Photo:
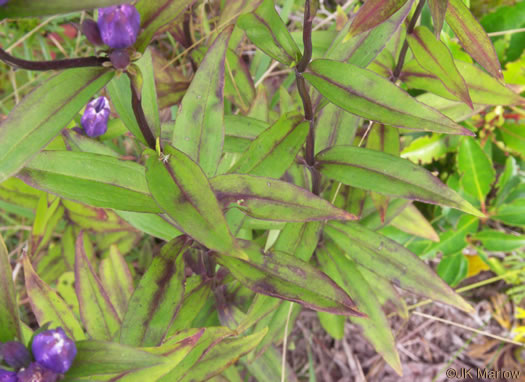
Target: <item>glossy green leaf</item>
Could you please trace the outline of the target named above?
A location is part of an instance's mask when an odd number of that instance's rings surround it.
[[[353,261],[375,273],[379,277],[386,278],[397,286],[423,296],[455,306],[469,313],[473,309],[457,294],[451,289],[423,262],[414,254],[401,245],[386,237],[369,230],[357,224],[349,222],[345,223],[331,222],[325,227],[325,232]]]
[[[69,337],[78,341],[86,338],[80,324],[69,307],[64,301],[51,287],[44,283],[41,279],[35,272],[28,257],[26,255],[23,259],[23,264],[25,280],[25,286],[29,299],[30,305],[39,325],[41,326],[48,322],[51,322],[51,328],[61,326]]]
[[[273,0],[264,0],[258,8],[254,12],[243,15],[237,20],[237,25],[246,32],[249,39],[260,49],[269,56],[280,62],[289,66],[295,66],[299,60],[301,56],[300,52],[292,37],[275,9],[275,5]]]
[[[243,240],[240,245],[248,257],[242,258],[220,255],[216,258],[219,263],[229,269],[233,276],[246,286],[255,292],[299,303],[312,309],[337,314],[362,316],[360,312],[356,310],[353,300],[326,275],[307,263],[292,256],[279,252],[266,254],[254,244]]]
[[[144,51],[147,46],[154,35],[161,28],[165,26],[177,18],[191,5],[196,1],[193,0],[139,0],[135,5],[141,16],[141,32],[134,46],[140,51]]]
[[[384,22],[389,18],[405,4],[408,0],[367,0],[359,9],[359,10],[353,19],[348,34],[349,37],[351,37],[369,30]]]
[[[17,0],[15,1],[9,1],[0,8],[0,19],[8,18],[27,17],[33,17],[65,13],[69,13],[84,10],[88,10],[97,8],[106,7],[113,5],[126,3],[126,0],[85,0],[72,2],[68,0],[59,0],[39,1],[35,2],[34,0]]]
[[[146,177],[151,192],[156,201],[179,226],[184,232],[210,249],[225,253],[234,248],[234,240],[230,233],[220,206],[204,173],[197,164],[190,159],[185,153],[166,145],[164,161],[152,153],[146,162]]]
[[[229,39],[233,29],[230,27],[220,34],[209,49],[194,77],[181,103],[177,116],[172,139],[172,145],[189,156],[193,161],[197,162],[208,177],[214,176],[221,157],[224,139],[224,123],[223,119],[224,109],[224,83],[225,57]]]
[[[8,117],[0,126],[0,183],[17,172],[40,150],[47,144],[73,119],[80,109],[86,105],[92,96],[106,84],[114,74],[104,69],[86,68],[82,69],[70,69],[50,78],[27,96],[10,112]]]
[[[404,159],[373,150],[348,146],[338,146],[319,153],[317,157],[319,170],[328,177],[344,184],[393,196],[456,208],[477,216],[485,216],[429,172],[423,168],[416,165]]]
[[[486,229],[474,234],[472,237],[472,239],[481,241],[484,248],[490,251],[494,251],[507,252],[520,249],[525,248],[525,235],[518,235],[508,234],[504,232],[490,229]]]
[[[349,112],[374,121],[395,126],[418,130],[442,132],[453,134],[463,134],[472,135],[469,130],[465,129],[435,110],[419,102],[388,80],[372,72],[350,64],[327,60],[315,60],[310,65],[308,71],[304,75],[307,80],[324,96],[331,102]]]
[[[507,204],[503,204],[496,209],[492,218],[500,221],[511,226],[516,225],[521,226],[525,226],[525,199],[517,199]]]
[[[490,190],[496,175],[490,160],[479,144],[477,140],[469,137],[464,137],[459,147],[457,159],[459,172],[462,174],[461,179],[461,186],[466,193],[478,199],[483,207],[485,204],[485,198]]]
[[[220,204],[225,208],[238,208],[246,214],[255,218],[281,221],[298,222],[321,220],[349,220],[357,218],[343,210],[338,209],[325,200],[304,189],[283,181],[270,178],[236,174],[216,176],[209,181]]]
[[[315,123],[315,154],[327,148],[339,145],[351,145],[353,141],[359,126],[360,118],[356,116],[346,112],[334,104],[328,104],[320,111]]]
[[[455,65],[453,57],[446,45],[437,39],[428,29],[423,26],[418,26],[412,33],[407,36],[407,40],[415,58],[422,67],[440,79],[444,86],[453,94],[472,108],[473,106],[467,85]]]
[[[264,131],[269,127],[269,124],[263,121],[238,115],[225,116],[224,123],[225,121],[225,130],[224,151],[231,153],[242,153],[250,146],[251,142],[255,139]]]
[[[0,289],[0,301],[3,301],[0,305],[0,342],[12,341],[16,339],[22,341],[23,339],[20,324],[19,312],[16,298],[16,294],[11,266],[9,260],[8,251],[1,235],[0,237],[0,282],[2,286]]]
[[[525,132],[522,124],[514,124],[507,121],[503,126],[497,127],[496,134],[501,137],[507,148],[521,156],[523,158],[525,158]]]
[[[132,161],[118,159],[113,157],[84,152],[56,151],[44,151],[36,156],[20,173],[19,177],[25,182],[33,187],[56,194],[67,199],[77,200],[98,207],[111,208],[141,212],[160,212],[159,208],[149,194],[144,173],[144,167]]]
[[[439,39],[444,22],[448,4],[448,0],[429,0],[428,5],[430,9],[433,21],[434,32],[435,36]]]
[[[491,41],[486,33],[467,7],[462,0],[449,0],[446,15],[446,21],[455,33],[466,52],[473,58],[491,74],[496,78],[503,79],[503,76],[498,58]]]
[[[437,242],[440,240],[438,235],[430,223],[413,204],[410,204],[402,210],[403,211],[391,221],[391,225],[407,233]]]
[[[450,137],[437,134],[433,134],[431,135],[425,135],[414,140],[406,147],[405,147],[401,153],[401,157],[408,159],[412,162],[422,165],[428,164],[443,158],[449,150],[447,142],[448,142]]]
[[[448,284],[453,287],[454,287],[458,284],[466,277],[468,269],[468,261],[464,255],[460,253],[444,256],[437,268],[437,272],[440,277]]]
[[[348,258],[337,246],[332,243],[326,243],[326,245],[318,251],[317,257],[321,265],[321,269],[337,282],[345,291],[353,296],[359,309],[368,316],[367,318],[351,317],[350,320],[358,326],[362,328],[364,337],[372,344],[377,352],[382,355],[386,362],[400,375],[402,374],[402,368],[396,348],[394,337],[387,318],[384,313],[379,302],[375,296],[374,291],[363,276],[361,274],[354,261]]]
[[[280,178],[291,165],[304,142],[308,133],[308,124],[302,121],[301,116],[282,116],[279,120],[258,136],[250,145],[239,160],[229,172],[232,173],[242,173],[276,178]]]
[[[120,335],[120,343],[137,346],[158,346],[166,336],[169,326],[180,308],[184,292],[184,271],[183,254],[191,242],[186,236],[182,236],[166,244],[162,249],[160,255],[156,256],[139,283],[128,304],[128,308],[123,320]]]

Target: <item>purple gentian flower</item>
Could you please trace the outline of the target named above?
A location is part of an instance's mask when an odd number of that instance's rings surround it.
[[[122,49],[132,46],[136,41],[140,28],[140,15],[133,5],[125,4],[103,8],[99,8],[98,26],[103,42],[110,47],[116,49]]]
[[[0,345],[0,358],[2,358],[6,364],[15,369],[19,369],[28,365],[31,361],[31,356],[29,352],[26,347],[22,344],[14,341],[10,341]]]
[[[0,369],[0,382],[17,382],[17,376],[16,372]]]
[[[108,98],[101,96],[88,103],[86,107],[85,111],[81,119],[81,124],[85,131],[87,135],[91,137],[95,137],[99,136],[103,134],[107,131],[107,126],[110,113],[110,108]]]
[[[19,382],[54,382],[58,381],[59,374],[45,367],[37,362],[33,362],[25,369],[20,370],[16,375],[14,381]]]
[[[32,349],[33,355],[37,362],[43,366],[57,373],[65,373],[71,366],[76,355],[77,351],[74,341],[67,337],[66,333],[60,327],[53,330],[48,330],[40,333],[35,336],[32,343]]]

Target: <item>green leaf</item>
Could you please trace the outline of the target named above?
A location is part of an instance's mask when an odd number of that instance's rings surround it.
[[[115,211],[119,216],[134,227],[143,232],[152,236],[168,241],[178,236],[182,235],[182,233],[165,219],[167,218],[157,214],[151,214],[126,211]]]
[[[120,253],[116,245],[110,245],[109,257],[103,258],[100,262],[99,268],[100,280],[112,304],[117,312],[120,319],[122,319],[126,313],[128,302],[134,290],[133,283],[133,279],[128,265],[124,258]]]
[[[472,235],[472,239],[481,241],[484,248],[490,251],[508,252],[516,250],[525,247],[525,235],[514,235],[505,233],[497,230],[486,229]]]
[[[484,105],[474,104],[474,110],[462,102],[441,97],[432,93],[428,93],[428,92],[415,97],[421,102],[439,111],[457,123],[465,120],[482,111],[485,107]]]
[[[138,50],[143,52],[146,48],[153,37],[160,29],[179,17],[187,8],[195,2],[195,0],[139,0],[135,6],[141,16],[141,32],[134,46]]]
[[[407,36],[407,40],[415,58],[422,67],[440,79],[444,86],[453,94],[472,108],[474,108],[469,94],[469,90],[464,80],[455,65],[453,57],[451,53],[444,43],[435,38],[427,28],[420,26]]]
[[[111,5],[122,4],[128,2],[125,0],[85,0],[72,2],[67,0],[58,0],[40,1],[36,2],[33,0],[18,0],[14,1],[9,1],[0,8],[0,19],[8,18],[29,17],[33,17],[65,13],[69,13],[84,10],[88,10],[98,8],[107,7]]]
[[[155,136],[160,136],[161,128],[159,109],[157,102],[157,93],[155,83],[155,77],[151,49],[148,49],[136,63],[140,70],[142,83],[141,98],[141,104],[143,108],[146,119],[150,128]]]
[[[366,268],[380,277],[385,278],[397,286],[428,298],[446,303],[468,312],[472,311],[471,307],[457,294],[449,287],[423,262],[414,254],[401,245],[386,237],[369,230],[357,224],[348,222],[347,223],[331,222],[325,228],[325,233],[354,261],[361,266]]]
[[[149,193],[145,177],[144,167],[133,161],[117,159],[113,157],[84,152],[58,151],[45,151],[38,154],[19,174],[20,179],[33,187],[56,194],[67,199],[76,200],[93,206],[140,212],[159,212],[160,210]]]
[[[185,235],[171,241],[162,248],[160,255],[156,256],[139,283],[128,304],[128,308],[123,320],[120,335],[120,343],[137,346],[158,346],[164,339],[170,325],[180,308],[184,293],[184,271],[183,254],[191,243]]]
[[[359,10],[353,19],[348,34],[349,38],[369,30],[384,22],[389,18],[405,4],[408,0],[367,0],[359,9]]]
[[[448,0],[429,0],[428,5],[430,9],[433,21],[434,31],[435,36],[439,39],[444,22],[448,4]]]
[[[514,124],[507,121],[503,126],[499,126],[496,130],[496,134],[501,137],[501,139],[505,144],[505,146],[515,152],[523,158],[525,158],[525,133],[524,129],[523,124]]]
[[[388,320],[383,311],[379,302],[375,296],[374,291],[360,272],[355,262],[350,259],[336,246],[332,243],[327,243],[324,247],[319,250],[317,257],[321,265],[321,269],[342,287],[346,292],[354,297],[359,310],[366,314],[368,318],[351,317],[350,320],[358,326],[362,328],[364,337],[368,339],[378,353],[382,355],[386,362],[400,375],[402,374],[402,368],[396,348],[395,341]]]
[[[446,21],[455,33],[466,52],[473,58],[491,74],[495,77],[503,80],[503,76],[498,58],[491,41],[486,33],[467,7],[462,0],[449,0],[446,15]]]
[[[242,250],[248,255],[243,258],[221,255],[216,258],[219,263],[229,269],[233,276],[247,287],[258,293],[299,303],[311,309],[337,314],[362,316],[360,312],[356,310],[353,300],[326,275],[307,263],[285,253],[265,253],[253,243],[246,241],[241,241]]]
[[[349,146],[338,146],[319,153],[317,157],[319,170],[327,177],[348,185],[393,196],[456,208],[477,216],[484,216],[456,193],[445,185],[428,171],[404,159],[377,151]]]
[[[353,143],[361,118],[346,112],[340,108],[333,104],[327,104],[319,113],[315,123],[315,154],[325,149],[338,145],[350,145]]]
[[[224,91],[225,97],[241,109],[241,113],[247,113],[251,105],[255,98],[256,93],[254,83],[250,72],[248,66],[241,57],[236,54],[233,50],[228,49],[226,53],[225,70],[225,84]]]
[[[311,222],[307,223],[288,223],[281,232],[272,249],[276,252],[283,252],[293,256],[303,261],[308,262],[313,254],[317,246],[321,232],[322,226],[320,222]]]
[[[8,252],[2,237],[0,235],[0,282],[2,286],[0,289],[0,301],[3,301],[0,305],[0,342],[6,342],[16,340],[23,341],[22,333],[20,325],[20,320],[15,288],[13,281],[13,276],[11,266],[9,261]]]
[[[24,255],[23,264],[25,280],[25,286],[29,299],[30,305],[40,327],[49,321],[52,327],[62,327],[68,336],[78,341],[86,338],[80,324],[69,307],[64,301],[53,289],[43,282],[39,276],[35,272],[28,257]]]
[[[331,102],[351,113],[374,121],[395,126],[418,130],[442,132],[447,133],[473,135],[470,131],[458,125],[437,111],[419,102],[385,78],[365,69],[360,68],[354,65],[328,60],[314,60],[310,65],[308,71],[304,75],[307,80],[324,96]]]
[[[224,117],[225,130],[224,151],[231,153],[242,153],[250,146],[251,142],[255,139],[264,131],[269,127],[269,124],[263,121],[238,115],[229,115]]]
[[[65,145],[73,151],[87,152],[110,156],[119,157],[119,154],[111,148],[102,143],[95,139],[89,137],[71,129],[64,129],[61,133],[64,140]]]
[[[461,186],[466,193],[478,199],[483,207],[485,205],[485,198],[490,190],[491,186],[495,179],[495,171],[489,158],[480,146],[477,140],[469,137],[464,137],[459,147],[457,161],[459,170],[462,175],[461,180]]]
[[[437,272],[440,277],[448,284],[453,287],[460,283],[467,275],[468,267],[468,261],[464,255],[460,253],[444,256],[437,268]]]
[[[238,208],[246,214],[254,218],[280,221],[299,222],[334,219],[339,220],[347,220],[356,219],[356,217],[343,210],[338,209],[325,200],[304,189],[283,181],[270,178],[236,174],[216,176],[209,181],[219,202],[224,209],[233,205],[233,208]]]
[[[154,198],[157,202],[176,223],[180,226],[181,230],[210,249],[225,253],[231,250],[234,246],[234,240],[230,233],[225,219],[219,204],[205,175],[200,167],[185,154],[169,146],[165,146],[165,153],[167,160],[162,160],[155,154],[150,155],[146,163],[146,176],[149,187]]]
[[[85,253],[83,235],[79,234],[76,244],[75,269],[75,287],[80,309],[80,317],[88,335],[93,339],[102,340],[110,340],[117,331],[120,326],[120,320],[116,311],[109,298],[108,294],[101,283]]]
[[[269,56],[280,62],[289,66],[295,66],[301,57],[301,53],[276,10],[273,0],[265,0],[254,12],[240,16],[236,24],[246,32],[249,39],[260,49]]]
[[[401,157],[408,159],[414,163],[422,165],[429,164],[445,157],[449,150],[447,142],[450,137],[437,134],[430,135],[425,135],[414,140],[406,147],[405,147],[401,153]]]
[[[517,199],[510,203],[499,206],[491,217],[493,219],[498,220],[506,224],[510,225],[525,226],[525,199]]]
[[[67,378],[100,376],[118,373],[145,368],[163,363],[163,357],[143,350],[112,342],[99,341],[93,340],[84,340],[76,343],[77,349],[77,354],[73,363],[67,374]]]
[[[391,225],[407,233],[427,239],[437,242],[440,240],[438,235],[432,226],[428,221],[414,205],[410,204],[391,221]]]
[[[214,176],[221,157],[224,139],[224,75],[226,50],[233,28],[229,27],[220,34],[209,49],[194,77],[181,103],[177,116],[172,139],[173,146],[186,154],[199,165],[208,177]]]
[[[332,313],[320,312],[316,312],[320,323],[323,328],[330,336],[336,340],[340,340],[344,338],[344,325],[346,321],[346,317],[345,316],[330,314]]]
[[[92,96],[104,86],[112,77],[113,73],[104,69],[83,68],[79,69],[70,69],[52,77],[29,94],[9,113],[8,117],[0,126],[0,183],[20,170],[24,165],[28,161],[47,144],[73,119],[80,109],[86,105]]]

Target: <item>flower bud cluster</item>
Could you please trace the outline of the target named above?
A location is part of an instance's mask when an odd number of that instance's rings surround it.
[[[31,352],[22,344],[18,342],[12,341],[0,344],[0,361],[11,369],[0,369],[0,382],[53,382],[58,381],[60,376],[70,369],[77,352],[75,342],[68,337],[61,327],[56,329],[43,331],[34,336],[31,347]]]
[[[90,137],[97,137],[103,134],[107,131],[107,126],[110,113],[110,108],[108,98],[101,96],[88,103],[81,119],[81,124],[86,134]]]

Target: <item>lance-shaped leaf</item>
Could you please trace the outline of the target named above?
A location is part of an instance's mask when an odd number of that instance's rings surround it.
[[[242,153],[250,146],[251,142],[255,139],[265,130],[269,127],[269,124],[263,121],[238,115],[232,115],[228,116],[225,116],[225,132],[224,151],[230,153]]]
[[[470,131],[460,126],[442,114],[426,105],[419,102],[408,94],[386,79],[370,71],[351,64],[327,60],[315,60],[310,65],[308,71],[304,75],[307,80],[324,96],[331,102],[351,113],[377,122],[405,128],[454,134],[462,134],[473,135]]]
[[[407,0],[367,0],[354,17],[347,36],[351,37],[371,29],[387,20],[407,2]]]
[[[301,54],[291,35],[275,9],[275,5],[273,0],[265,0],[254,12],[240,16],[236,24],[245,31],[251,41],[266,54],[278,61],[289,66],[293,66],[299,61]]]
[[[368,318],[352,317],[349,319],[358,326],[362,328],[363,334],[370,342],[378,353],[382,355],[386,362],[400,375],[402,374],[402,368],[396,348],[395,340],[390,327],[388,320],[383,311],[380,303],[376,297],[373,289],[361,274],[355,262],[350,259],[335,245],[329,242],[322,248],[318,252],[317,257],[321,265],[321,269],[335,281],[349,294],[353,296],[360,311],[367,314]]]
[[[144,51],[147,46],[154,35],[161,28],[167,25],[178,17],[191,5],[196,1],[194,0],[139,0],[135,5],[141,16],[141,24],[142,32],[138,37],[135,46],[139,51]]]
[[[489,158],[477,141],[469,137],[464,137],[459,147],[457,160],[459,171],[462,173],[461,182],[463,189],[466,193],[478,199],[481,205],[485,206],[485,198],[490,190],[491,186],[495,179],[495,171]]]
[[[12,272],[8,256],[8,252],[2,237],[0,235],[0,301],[3,301],[0,305],[0,342],[14,341],[14,339],[23,340],[20,323],[18,307],[16,299],[16,295]]]
[[[322,228],[322,224],[318,222],[311,222],[307,223],[288,223],[280,233],[278,238],[274,245],[273,250],[277,252],[283,252],[294,256],[303,261],[308,262],[313,254],[317,246]]]
[[[455,64],[467,85],[471,99],[474,104],[495,105],[506,105],[525,104],[525,100],[510,89],[475,65],[459,60],[455,60]],[[403,82],[411,88],[421,89],[426,90],[442,97],[453,100],[459,99],[446,88],[440,80],[432,73],[422,68],[414,59],[406,64],[400,77]]]
[[[447,89],[472,108],[473,106],[466,83],[459,72],[454,63],[453,56],[445,44],[435,38],[427,28],[420,26],[407,36],[407,40],[415,58],[422,67],[437,76]]]
[[[218,255],[216,260],[224,266],[243,284],[255,292],[299,303],[311,309],[337,314],[363,316],[356,308],[354,303],[350,297],[326,275],[307,263],[287,254],[279,252],[266,254],[254,244],[242,240],[241,245],[244,252],[247,256],[240,258],[232,256]]]
[[[110,300],[108,295],[85,253],[83,236],[82,233],[78,235],[75,252],[75,289],[79,302],[80,312],[80,316],[87,332],[92,339],[106,340],[110,340],[117,331],[120,325],[120,320],[117,313]]]
[[[490,39],[486,33],[467,7],[462,0],[449,0],[446,15],[446,20],[448,24],[453,30],[465,50],[482,66],[491,74],[495,77],[503,80],[503,76],[497,55]]]
[[[113,73],[103,69],[84,68],[66,70],[46,81],[27,96],[10,112],[8,117],[0,126],[0,183],[20,170],[26,162],[48,143],[71,121],[81,108],[87,104],[90,98],[112,78]]]
[[[128,304],[128,308],[123,320],[120,335],[120,343],[137,346],[158,346],[165,337],[168,329],[176,315],[181,305],[184,292],[184,269],[183,254],[191,243],[190,239],[184,235],[171,241],[162,248],[160,255],[156,256],[139,283]]]
[[[94,340],[85,340],[76,343],[77,349],[77,354],[73,363],[67,374],[67,378],[77,378],[98,376],[105,379],[103,375],[113,374],[150,367],[164,363],[164,357],[161,355],[153,354],[144,350],[131,347],[113,342],[100,341]]]
[[[339,145],[350,145],[352,144],[361,119],[356,116],[346,112],[340,108],[333,104],[329,104],[321,110],[315,123],[315,154],[327,148]]]
[[[439,39],[444,22],[448,4],[448,0],[428,0],[428,5],[430,9],[433,21],[434,33],[437,39]]]
[[[250,72],[248,66],[244,60],[231,49],[228,49],[226,53],[225,70],[225,86],[224,91],[226,98],[240,108],[242,113],[248,113],[256,94],[254,83]]]
[[[38,154],[19,174],[20,179],[35,188],[58,195],[64,198],[79,201],[93,206],[140,212],[149,212],[158,213],[160,209],[150,195],[146,181],[144,167],[132,161],[123,160],[113,157],[84,152],[58,151],[45,151]]]
[[[405,209],[390,222],[392,226],[410,234],[431,240],[437,242],[440,240],[438,235],[432,226],[419,210],[413,204],[409,204]]]
[[[298,116],[282,116],[279,120],[258,136],[250,145],[239,160],[229,172],[232,173],[244,173],[275,178],[280,178],[291,165],[304,142],[308,133],[308,124],[302,121],[302,117]]]
[[[183,99],[177,115],[172,141],[173,146],[185,153],[200,166],[208,177],[215,175],[222,152],[224,140],[224,75],[226,51],[233,27],[229,27],[219,35],[210,48],[199,67]]]
[[[472,239],[481,241],[483,243],[483,247],[490,251],[496,251],[507,252],[519,249],[525,248],[525,235],[519,235],[507,234],[503,232],[495,230],[486,229],[473,235]]]
[[[127,2],[127,0],[84,0],[80,1],[58,0],[41,1],[27,0],[17,0],[15,1],[9,1],[0,7],[0,19],[8,18],[27,17],[33,17],[73,12],[103,7],[107,7],[111,5],[122,4]]]
[[[29,299],[30,305],[39,325],[41,326],[50,321],[52,327],[62,327],[69,337],[78,340],[86,339],[84,333],[80,324],[71,310],[61,297],[36,274],[27,255],[23,259],[23,264],[25,280],[25,286]]]
[[[259,219],[295,222],[322,220],[351,220],[357,218],[343,210],[336,208],[327,201],[304,189],[283,181],[277,180],[271,178],[237,174],[216,176],[209,181],[215,192],[217,199],[225,209],[232,204],[241,209],[246,215]]]
[[[325,227],[325,232],[353,261],[375,273],[379,277],[386,278],[397,286],[423,296],[455,306],[470,313],[472,308],[462,297],[457,294],[432,271],[427,265],[414,254],[401,245],[382,235],[369,230],[357,224],[350,222],[345,223],[331,222]]]
[[[155,200],[180,227],[187,234],[207,247],[220,252],[227,252],[234,247],[234,240],[230,233],[225,219],[219,204],[207,179],[201,168],[185,154],[169,146],[165,146],[165,158],[161,160],[155,153],[149,157],[146,164],[146,177],[151,192]]]
[[[407,160],[378,151],[350,146],[337,146],[319,153],[317,157],[318,167],[323,174],[332,179],[348,185],[393,196],[456,208],[477,216],[484,216],[469,203],[425,169],[414,164]]]

